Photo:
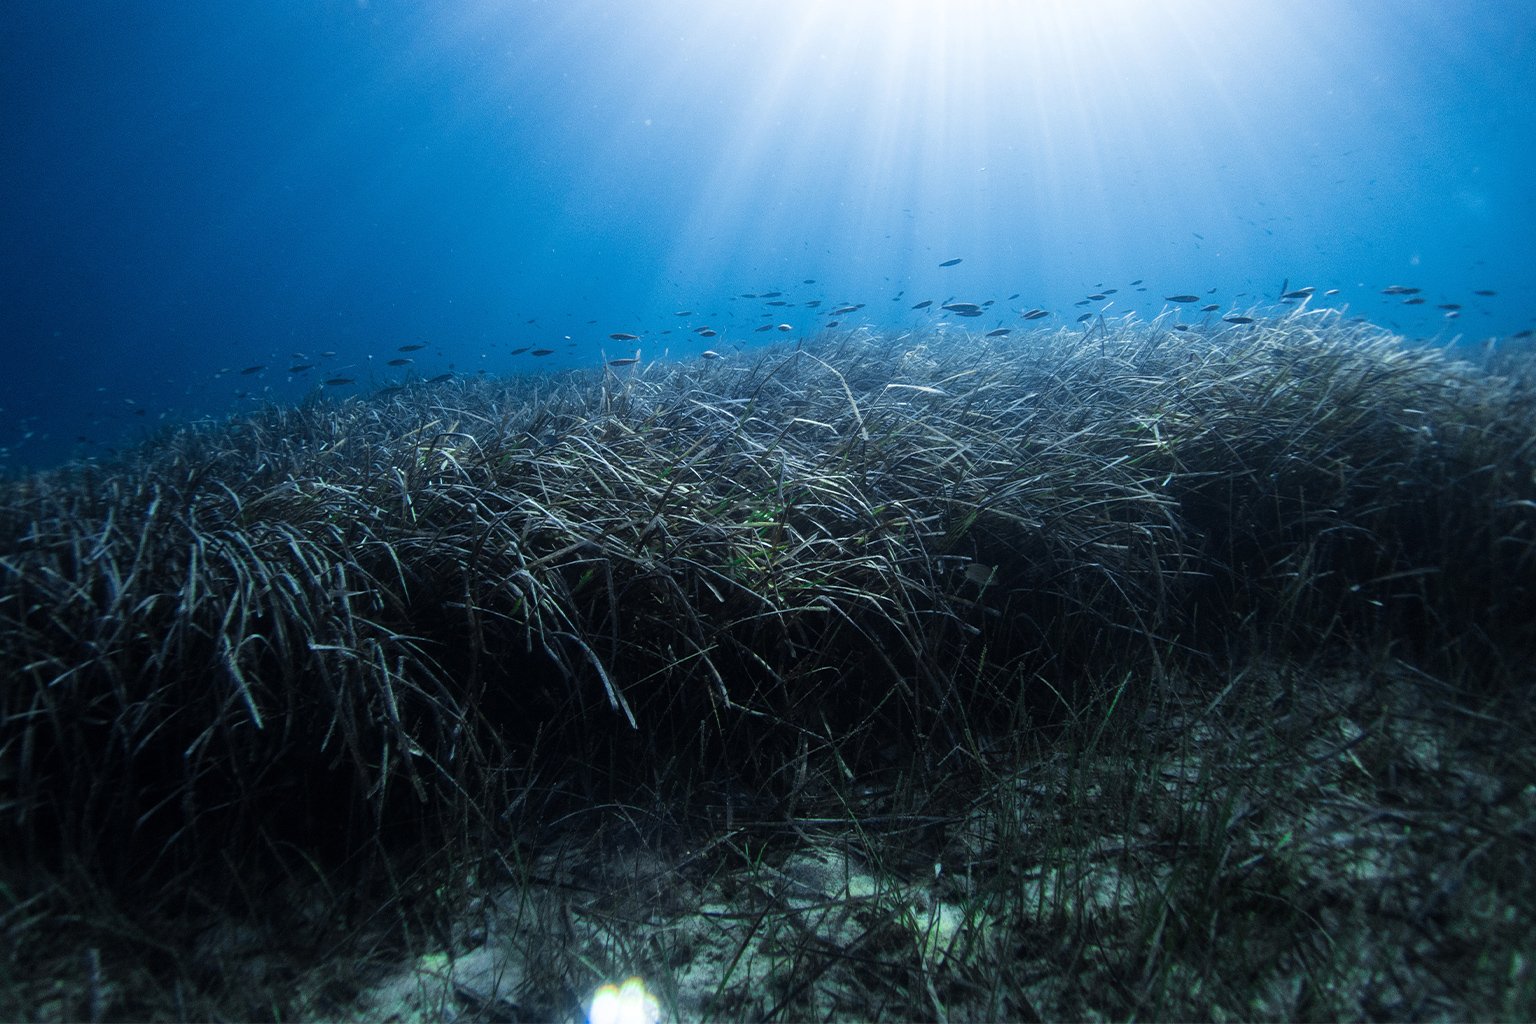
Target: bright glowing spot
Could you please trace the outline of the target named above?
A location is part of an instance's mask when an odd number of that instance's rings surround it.
[[[660,1005],[656,997],[648,992],[642,979],[638,977],[630,977],[621,985],[607,984],[598,989],[594,995],[588,1015],[589,1024],[658,1024],[661,1018]]]

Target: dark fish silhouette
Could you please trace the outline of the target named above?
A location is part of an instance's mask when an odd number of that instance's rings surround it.
[[[1188,303],[1199,301],[1200,296],[1191,294],[1179,294],[1164,297],[1167,302]]]
[[[926,308],[932,305],[932,300],[925,300],[910,307],[913,310],[918,310]]]
[[[963,261],[962,258],[953,258],[939,264],[939,267],[944,268],[951,267],[959,264]]]
[[[629,341],[638,340],[638,335],[620,332],[609,334],[610,340],[621,341]]]
[[[403,345],[398,348],[398,351],[403,352],[409,352],[423,349],[427,346],[422,343],[413,343],[411,344]]]
[[[987,333],[985,336],[989,338],[1006,336],[1011,333],[1011,330],[1007,328],[998,328]]]

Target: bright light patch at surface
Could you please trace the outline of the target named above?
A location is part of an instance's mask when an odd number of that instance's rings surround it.
[[[1193,212],[1219,216],[1275,183],[1248,177],[1238,198],[1222,188],[1220,166],[1232,159],[1265,171],[1290,159],[1275,148],[1278,126],[1296,113],[1274,100],[1325,63],[1328,46],[1303,36],[1284,7],[1194,0],[1156,4],[1126,0],[783,0],[719,3],[644,0],[621,8],[576,3],[537,48],[564,47],[572,51],[572,106],[583,126],[574,142],[591,155],[591,176],[575,184],[567,217],[572,224],[632,222],[666,209],[672,243],[662,255],[674,279],[707,281],[733,269],[744,276],[805,264],[822,236],[865,254],[846,268],[851,276],[905,278],[936,263],[935,253],[986,251],[1012,264],[1059,260],[1087,237],[1112,250],[1124,236],[1186,230]],[[606,76],[585,84],[576,72],[595,66]]]

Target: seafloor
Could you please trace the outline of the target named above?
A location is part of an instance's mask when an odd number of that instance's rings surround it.
[[[1527,1019],[1536,1014],[1535,749],[1530,695],[1536,624],[1536,382],[1527,359],[1473,365],[1318,309],[1183,332],[1131,322],[1000,338],[847,332],[696,363],[634,363],[554,376],[420,382],[170,429],[126,453],[0,484],[0,937],[0,1016],[18,1019],[580,1020],[600,986],[639,976],[666,1019]]]

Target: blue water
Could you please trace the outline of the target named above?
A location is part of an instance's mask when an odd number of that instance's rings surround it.
[[[302,398],[329,377],[355,378],[328,391],[354,394],[409,375],[540,372],[622,356],[689,358],[810,335],[832,320],[901,329],[934,325],[945,300],[996,303],[964,328],[1022,327],[1020,311],[1049,310],[1034,326],[1069,323],[1085,309],[1155,316],[1173,293],[1195,293],[1227,310],[1274,304],[1284,282],[1404,335],[1443,342],[1509,338],[1536,325],[1531,243],[1536,234],[1536,4],[1503,0],[655,0],[290,0],[117,3],[7,0],[0,17],[0,472],[107,452],[166,423]],[[1391,284],[1421,288],[1422,305],[1380,293]],[[512,348],[553,348],[542,360]]]

